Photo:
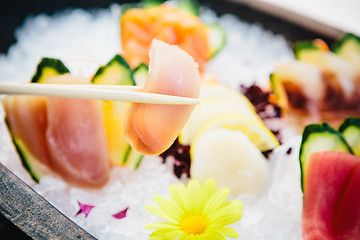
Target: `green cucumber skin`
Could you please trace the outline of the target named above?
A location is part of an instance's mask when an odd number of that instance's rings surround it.
[[[221,35],[221,40],[217,46],[212,46],[210,47],[214,47],[213,51],[210,57],[208,58],[210,59],[214,57],[216,55],[223,49],[226,44],[227,40],[226,36],[226,32],[225,30],[220,24],[216,23],[211,23],[213,24],[208,24],[207,26],[211,31],[215,31],[219,34]]]
[[[141,63],[132,71],[135,73],[139,71],[146,70],[148,73],[148,67],[145,63]]]
[[[132,170],[137,170],[139,167],[142,161],[144,156],[141,154],[134,151],[130,145],[126,152],[125,156],[122,162],[123,165],[127,165],[129,167],[130,163],[132,165],[130,166]]]
[[[33,83],[37,83],[41,77],[43,69],[46,67],[48,67],[52,68],[58,72],[59,74],[60,75],[68,73],[70,73],[70,72],[66,66],[65,66],[61,60],[53,58],[48,58],[44,57],[46,58],[42,58],[40,62],[37,67],[36,73],[34,75],[31,81]]]
[[[128,161],[130,154],[132,150],[131,146],[129,145],[125,153],[123,160],[122,159],[122,164],[125,165]]]
[[[39,183],[41,178],[42,177],[37,175],[32,169],[28,162],[28,160],[22,150],[17,143],[13,134],[9,123],[6,117],[5,119],[5,123],[10,134],[12,141],[19,156],[22,164],[26,170],[30,175],[33,180],[37,183]]]
[[[140,81],[142,80],[141,77],[143,77],[146,82],[148,75],[148,66],[146,64],[142,63],[141,62],[133,71],[133,78],[136,86],[140,86],[144,85],[144,82]],[[140,76],[140,80],[139,78]]]
[[[105,70],[113,65],[113,63],[118,63],[122,66],[124,66],[127,72],[125,73],[130,73],[130,78],[118,83],[120,85],[135,85],[134,77],[134,73],[137,71],[147,70],[148,66],[144,64],[140,64],[133,72],[130,67],[126,61],[123,57],[119,55],[115,55],[115,57],[108,62],[105,66],[100,67],[94,76],[92,80],[93,85],[94,83],[98,83],[97,82],[102,76]],[[125,152],[123,158],[121,162],[124,165],[130,166],[131,169],[136,170],[139,166],[142,160],[143,156],[139,154],[134,152],[130,145],[125,150]]]
[[[91,81],[94,84],[96,84],[98,78],[102,77],[101,76],[108,67],[112,66],[112,64],[117,63],[123,66],[128,70],[130,75],[130,79],[128,79],[124,82],[118,83],[121,85],[135,85],[135,82],[133,78],[133,73],[130,67],[126,61],[123,57],[117,54],[105,65],[100,67],[96,72]]]
[[[305,127],[303,132],[302,139],[300,147],[299,155],[299,159],[301,175],[301,187],[303,191],[304,189],[304,176],[303,172],[305,171],[305,166],[304,159],[302,159],[303,154],[305,150],[304,149],[305,144],[311,136],[312,135],[318,133],[328,133],[333,134],[338,137],[340,142],[343,143],[346,149],[349,153],[353,154],[353,152],[351,148],[346,141],[342,134],[334,129],[328,124],[327,123],[324,123],[320,124],[311,124]],[[331,150],[333,149],[329,149],[327,150]]]
[[[131,152],[129,156],[127,157],[130,158],[130,162],[132,163],[132,166],[131,166],[133,170],[137,170],[139,167],[143,159],[144,155],[140,154],[141,153],[136,152],[132,149],[131,148]]]
[[[94,79],[98,76],[102,74],[107,67],[112,65],[115,62],[117,62],[122,65],[129,69],[130,69],[130,67],[126,61],[123,57],[117,54],[118,55],[116,55],[105,65],[99,68],[95,74],[93,78]]]
[[[199,16],[200,12],[200,3],[196,0],[182,0],[178,3],[177,7],[183,10],[196,16]]]
[[[344,122],[340,125],[339,130],[339,132],[342,133],[342,134],[349,144],[353,151],[355,155],[360,155],[359,142],[360,144],[360,118],[353,117],[349,117],[344,120]]]
[[[133,169],[136,170],[138,169],[141,164],[144,157],[143,155],[140,155],[136,163],[137,164],[135,164]]]
[[[293,48],[293,52],[295,56],[296,59],[299,59],[300,57],[301,52],[306,50],[307,52],[308,50],[315,51],[320,51],[320,49],[313,44],[312,41],[297,41],[296,43],[295,41]]]
[[[346,129],[347,128],[350,126],[355,126],[360,129],[360,118],[353,117],[350,117],[346,118],[342,124],[341,124],[339,128],[339,132],[343,133]]]
[[[303,145],[309,137],[311,134],[315,133],[328,132],[334,134],[336,134],[339,138],[346,146],[351,154],[352,152],[353,154],[351,147],[349,146],[344,138],[341,133],[332,128],[329,124],[325,123],[321,123],[323,124],[311,124],[305,127],[303,134],[303,136],[300,149],[300,154],[303,150]]]
[[[37,69],[31,81],[33,83],[39,83],[40,78],[42,77],[43,71],[46,68],[51,68],[56,71],[59,75],[62,75],[70,72],[69,70],[60,59],[51,58],[43,57],[37,66]],[[19,156],[22,164],[29,174],[34,181],[38,183],[42,177],[40,173],[35,170],[34,167],[30,162],[29,157],[28,155],[27,157],[26,150],[24,149],[20,146],[12,132],[10,124],[5,116],[5,122],[11,137],[12,141]],[[41,165],[40,161],[39,162]]]
[[[129,147],[126,151],[125,156],[122,162],[123,165],[127,165],[129,167],[133,170],[137,170],[139,167],[144,157],[145,156],[137,152],[135,152],[135,150],[131,148],[130,144]],[[131,165],[131,166],[128,165],[132,164]]]
[[[345,43],[349,40],[354,40],[358,43],[359,47],[359,51],[360,49],[360,37],[355,35],[356,34],[349,33],[345,33],[340,39],[334,43],[332,47],[332,51],[335,53],[338,53],[342,48]]]

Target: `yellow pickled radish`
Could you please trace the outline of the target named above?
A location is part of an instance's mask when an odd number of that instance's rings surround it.
[[[104,101],[103,104],[103,113],[105,129],[107,141],[107,145],[109,153],[109,158],[112,163],[118,166],[124,165],[126,157],[127,152],[130,146],[128,142],[124,138],[125,119],[126,113],[131,103],[126,102]]]

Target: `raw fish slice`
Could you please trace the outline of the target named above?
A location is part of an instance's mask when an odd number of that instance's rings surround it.
[[[104,122],[102,114],[102,106],[100,101],[94,100],[59,98],[48,98],[47,111],[48,126],[46,132],[47,144],[53,163],[55,171],[67,181],[80,186],[100,186],[106,183],[109,177],[109,160],[106,143]],[[81,84],[89,83],[88,79],[67,74],[60,76],[48,79],[46,83]]]
[[[302,223],[304,240],[314,239],[341,240],[347,240],[358,239],[360,232],[359,226],[360,212],[359,204],[360,194],[358,188],[360,185],[360,158],[351,154],[340,152],[329,151],[314,153],[309,160],[308,173],[306,177],[307,186],[304,193],[303,219]]]
[[[359,191],[360,181],[360,157],[357,166],[353,172],[347,188],[346,192],[343,197],[339,210],[338,209],[339,214],[335,218],[335,232],[339,239],[358,239],[360,236],[360,195]]]
[[[102,111],[100,102],[93,100],[76,99],[48,98],[47,111],[48,123],[48,127],[46,131],[47,141],[47,145],[53,161],[54,169],[64,178],[68,181],[76,185],[85,186],[101,186],[107,182],[109,175],[109,165],[104,126],[102,115]]]
[[[335,92],[330,94],[337,94],[341,96],[345,101],[350,101],[354,96],[355,89],[354,86],[355,74],[355,70],[352,65],[341,58],[335,54],[331,52],[323,51],[314,51],[309,54],[305,55],[299,59],[305,63],[311,64],[315,66],[322,71],[323,77],[324,77],[325,85]],[[331,98],[331,96],[328,97]]]
[[[127,140],[135,150],[145,155],[155,155],[161,153],[170,147],[187,121],[195,106],[167,105],[133,103],[127,113],[125,124],[125,136]],[[172,46],[154,39],[150,53],[150,69],[148,78],[142,91],[179,96],[197,98],[199,94],[200,86],[200,79],[197,65],[191,57],[187,53],[176,46]]]
[[[153,39],[157,39],[173,45],[177,45],[191,55],[197,63],[201,72],[205,71],[205,63],[211,56],[212,50],[210,44],[210,28],[203,24],[199,18],[182,10],[167,4],[163,4],[159,6],[147,9],[140,9],[134,8],[129,10],[124,13],[121,19],[121,42],[125,57],[130,66],[134,68],[141,63],[149,64],[149,58],[148,53]]]
[[[8,96],[2,100],[5,111],[7,120],[13,136],[17,140],[21,140],[34,157],[49,167],[51,164],[49,158],[49,154],[46,147],[45,133],[47,124],[46,105],[46,97],[30,96]]]

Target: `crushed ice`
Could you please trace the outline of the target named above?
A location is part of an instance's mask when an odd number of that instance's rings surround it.
[[[114,168],[111,173],[111,179],[105,187],[99,190],[88,190],[72,187],[55,177],[47,177],[41,180],[40,184],[36,184],[22,167],[19,159],[13,147],[4,122],[0,121],[0,161],[66,215],[99,239],[147,239],[150,233],[143,227],[156,219],[143,208],[152,203],[152,196],[156,194],[167,196],[169,185],[180,181],[172,174],[171,165],[163,165],[158,157],[145,158],[139,170],[135,172],[125,168]],[[30,80],[40,59],[45,56],[59,58],[66,63],[74,59],[88,59],[104,64],[120,51],[119,26],[118,22],[119,6],[114,4],[109,9],[87,12],[79,9],[69,10],[50,16],[44,14],[28,17],[23,25],[16,32],[17,43],[10,48],[7,55],[0,55],[0,80],[24,82]],[[270,158],[271,175],[266,189],[257,197],[248,195],[233,196],[243,201],[244,205],[243,219],[233,226],[240,234],[239,239],[275,239],[279,240],[292,239],[301,239],[301,216],[302,196],[300,188],[300,173],[297,157],[300,139],[289,129],[287,133],[287,144],[276,149]],[[282,36],[271,33],[258,24],[249,24],[229,14],[219,18],[207,8],[201,18],[208,23],[217,19],[227,32],[227,46],[207,65],[207,71],[216,74],[222,83],[237,89],[241,83],[248,85],[254,82],[262,86],[267,84],[269,74],[275,62],[293,59],[292,51]],[[79,209],[78,201],[95,206],[86,219],[83,215],[74,217]],[[130,207],[126,217],[120,221],[111,216],[115,213],[122,211]],[[293,147],[290,155],[286,153],[289,147]],[[4,117],[3,109],[0,109],[0,118]]]

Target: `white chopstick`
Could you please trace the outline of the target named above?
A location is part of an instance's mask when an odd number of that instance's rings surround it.
[[[41,85],[45,88],[49,88],[47,87],[53,88],[55,85],[57,89],[60,86],[64,88],[68,88],[73,89],[78,88],[85,89],[83,88],[94,89],[107,89],[111,90],[128,91],[138,91],[142,89],[144,87],[139,86],[127,85],[109,85],[89,84],[53,84],[41,83]],[[19,84],[23,86],[28,85],[38,85],[38,83],[20,83],[4,82],[5,84],[10,86]],[[2,83],[0,80],[0,88],[2,87]]]
[[[142,88],[135,86],[111,85],[71,84],[48,84],[26,83],[0,82],[0,94],[19,95],[36,95],[52,97],[77,98],[84,99],[94,99],[116,101],[121,101],[142,103],[159,104],[189,105],[199,103],[199,99],[169,95],[158,94],[154,93],[136,92]]]

